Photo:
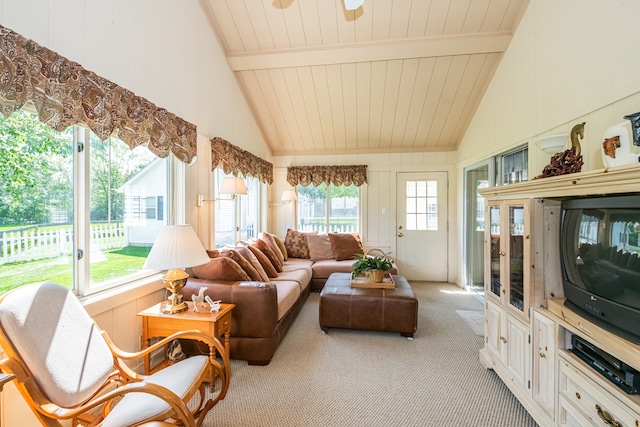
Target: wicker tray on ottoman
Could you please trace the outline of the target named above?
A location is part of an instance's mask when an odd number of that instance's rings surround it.
[[[365,276],[352,277],[350,280],[350,286],[353,288],[376,289],[395,289],[395,283],[392,275],[386,274],[382,282],[372,282],[368,280]]]
[[[351,273],[332,273],[320,294],[319,313],[319,321],[321,329],[327,334],[329,328],[335,328],[382,331],[399,333],[406,337],[413,337],[417,328],[418,302],[409,283],[403,276],[393,274],[394,289],[365,288],[355,288],[351,286]]]

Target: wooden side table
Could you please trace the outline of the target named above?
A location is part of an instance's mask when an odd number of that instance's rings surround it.
[[[223,342],[225,350],[230,354],[229,338],[232,324],[232,311],[236,304],[221,304],[219,312],[210,312],[208,308],[200,307],[198,312],[193,312],[193,302],[187,302],[188,310],[180,313],[172,314],[162,313],[161,308],[165,302],[155,305],[137,314],[142,318],[142,339],[145,346],[149,347],[151,337],[166,337],[178,332],[189,330],[197,330],[207,333]],[[150,364],[150,356],[146,355],[144,359],[144,370],[146,375],[156,371],[166,366],[168,362],[165,354],[165,360],[152,368]],[[212,391],[214,390],[215,374],[211,369],[210,386]]]

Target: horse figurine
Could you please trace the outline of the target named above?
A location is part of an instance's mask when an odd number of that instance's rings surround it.
[[[572,129],[570,133],[571,144],[573,149],[575,146],[575,153],[576,157],[581,155],[581,151],[580,140],[584,138],[584,129],[586,122],[582,122],[582,123],[575,125]]]
[[[192,295],[192,300],[194,303],[194,312],[198,312],[198,303],[202,306],[204,306],[205,297],[204,293],[207,288],[205,287],[200,287],[198,295]]]

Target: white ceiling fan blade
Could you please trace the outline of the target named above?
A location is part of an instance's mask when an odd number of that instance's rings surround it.
[[[345,8],[347,10],[354,10],[360,7],[364,4],[364,0],[344,0]]]

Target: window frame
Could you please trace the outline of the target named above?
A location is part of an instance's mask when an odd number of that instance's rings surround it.
[[[74,125],[73,135],[76,146],[74,153],[74,197],[74,246],[73,250],[74,258],[73,267],[72,292],[79,296],[84,297],[130,284],[157,275],[158,271],[141,269],[137,272],[92,285],[90,276],[91,252],[91,160],[91,129],[80,125]],[[184,182],[185,166],[171,155],[168,160],[167,195],[170,201],[167,216],[166,225],[176,224],[184,215],[184,202],[177,208],[177,201],[184,197],[185,191]],[[146,199],[140,198],[140,209],[138,215],[138,221],[146,221]],[[158,207],[156,199],[156,221]]]

